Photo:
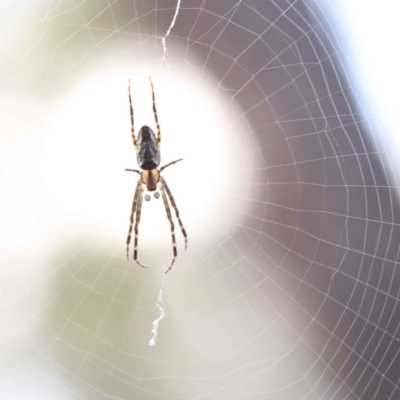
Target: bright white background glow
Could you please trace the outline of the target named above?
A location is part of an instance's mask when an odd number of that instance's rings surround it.
[[[387,155],[390,159],[390,164],[395,167],[394,174],[400,175],[400,136],[399,101],[400,85],[399,62],[400,58],[398,49],[399,45],[400,29],[398,18],[400,13],[400,3],[388,0],[377,2],[357,0],[352,1],[338,0],[334,2],[325,2],[337,17],[338,24],[346,36],[342,42],[348,45],[348,58],[350,66],[349,71],[353,71],[355,80],[362,83],[358,86],[360,96],[364,94],[367,101],[365,105],[373,115],[379,119],[381,136],[374,138],[383,150],[391,150]]]
[[[132,172],[125,172],[125,168],[137,169],[136,155],[131,138],[128,91],[128,79],[131,79],[136,135],[142,125],[148,125],[156,132],[147,68],[127,74],[115,73],[94,79],[83,80],[57,103],[48,108],[48,118],[38,118],[43,112],[43,104],[32,99],[26,103],[6,101],[1,122],[8,135],[2,137],[3,144],[8,144],[8,152],[4,154],[3,186],[0,211],[2,219],[0,238],[2,254],[3,299],[15,302],[16,293],[31,293],[34,298],[29,307],[20,307],[18,320],[4,308],[2,338],[15,337],[21,341],[28,340],[18,321],[27,321],[44,306],[51,295],[54,273],[64,264],[52,265],[51,254],[72,239],[94,240],[97,245],[103,242],[118,249],[112,253],[117,259],[126,260],[125,244],[134,192],[139,176]],[[241,115],[224,110],[228,98],[214,96],[215,88],[197,83],[189,74],[182,71],[178,74],[157,72],[151,74],[155,88],[157,110],[162,131],[161,166],[179,158],[184,160],[162,172],[177,203],[183,223],[188,233],[188,250],[184,252],[184,239],[174,214],[175,230],[179,256],[173,268],[186,269],[195,254],[202,254],[209,243],[229,233],[246,207],[246,201],[240,196],[235,196],[238,177],[233,171],[240,169],[237,160],[245,158],[245,144],[237,141],[241,129],[247,129],[242,123],[231,124]],[[139,259],[158,273],[167,268],[172,258],[172,248],[170,227],[162,200],[152,197],[151,202],[143,201],[141,223],[139,229]],[[141,269],[132,260],[134,246],[131,242],[130,267]],[[248,158],[246,166],[252,163]]]
[[[21,184],[14,197],[10,197],[8,211],[12,218],[22,210],[24,216],[20,224],[8,224],[16,230],[3,232],[8,246],[26,246],[25,241],[30,241],[34,247],[41,241],[40,229],[43,221],[36,221],[30,204],[24,205],[26,196],[20,194],[28,192],[45,216],[67,225],[67,233],[74,224],[80,230],[108,231],[114,240],[125,243],[134,191],[139,176],[132,172],[124,172],[125,168],[137,169],[136,155],[131,138],[127,79],[131,80],[136,136],[141,126],[148,125],[156,132],[156,127],[152,108],[151,89],[147,73],[135,73],[131,75],[115,75],[82,84],[80,88],[74,88],[63,102],[54,106],[52,115],[39,129],[39,134],[28,149],[17,149],[9,165],[9,170],[13,180],[19,180]],[[238,169],[237,161],[244,155],[245,142],[237,146],[238,129],[246,127],[237,123],[232,125],[237,116],[228,113],[223,107],[226,99],[214,96],[212,87],[198,84],[183,72],[178,75],[170,73],[153,74],[158,115],[162,133],[161,166],[179,158],[184,160],[165,170],[163,174],[175,198],[184,224],[189,235],[189,250],[204,245],[204,238],[212,231],[215,239],[215,224],[223,217],[231,222],[235,220],[230,210],[241,209],[243,205],[240,197],[234,197],[236,176],[231,173]],[[157,252],[161,243],[169,253],[163,255],[166,263],[172,252],[170,229],[162,199],[143,202],[139,239],[142,258],[148,251]],[[179,247],[182,251],[183,238],[176,220],[176,235]],[[27,220],[28,230],[23,227]],[[21,241],[21,230],[24,234]]]

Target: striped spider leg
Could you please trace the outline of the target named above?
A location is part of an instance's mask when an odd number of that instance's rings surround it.
[[[142,264],[137,258],[138,238],[138,227],[140,222],[141,210],[142,205],[144,188],[143,187],[143,183],[141,179],[139,179],[136,188],[133,201],[131,214],[130,219],[130,224],[126,243],[127,245],[127,258],[129,261],[129,248],[131,237],[134,218],[135,218],[135,229],[134,252],[134,256],[133,258],[141,267],[148,268]],[[140,172],[136,170],[126,170],[136,172],[140,174]]]
[[[173,223],[170,209],[167,197],[167,195],[175,211],[176,216],[178,220],[182,233],[185,238],[185,251],[187,248],[187,235],[179,215],[179,211],[177,207],[171,192],[169,188],[164,179],[160,176],[160,185],[159,185],[162,196],[168,219],[170,223],[173,249],[173,258],[169,267],[166,272],[167,273],[172,267],[177,257],[177,252],[175,236],[174,227],[174,223]],[[170,163],[172,164],[176,162]]]

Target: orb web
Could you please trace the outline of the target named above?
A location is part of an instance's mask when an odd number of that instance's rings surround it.
[[[336,15],[316,1],[106,0],[95,2],[66,1],[11,2],[2,5],[0,125],[2,130],[2,217],[1,364],[0,393],[4,398],[73,399],[385,399],[399,399],[399,227],[398,186],[378,120],[357,89],[361,84],[350,69]],[[161,201],[154,198],[144,204],[138,251],[150,268],[145,270],[125,259],[125,238],[136,179],[123,168],[136,168],[130,130],[127,82],[132,77],[136,132],[147,121],[153,124],[148,74],[154,79],[162,136],[162,156],[165,163],[181,157],[185,160],[163,172],[173,193],[189,235],[186,253],[177,223],[178,258],[170,273],[162,274],[172,255],[169,226]],[[150,345],[156,320],[158,341]]]

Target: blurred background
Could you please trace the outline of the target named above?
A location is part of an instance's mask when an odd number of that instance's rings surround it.
[[[309,400],[400,399],[400,273],[399,152],[397,111],[396,14],[392,4],[378,8],[357,1],[233,0],[31,0],[0,2],[0,244],[1,248],[0,277],[0,399],[256,399]],[[183,161],[162,172],[175,198],[188,235],[188,250],[176,222],[178,258],[169,274],[164,274],[172,259],[170,227],[161,199],[144,202],[139,234],[139,259],[150,268],[144,269],[126,258],[126,238],[137,175],[123,170],[137,167],[130,131],[128,79],[131,83],[136,133],[143,124],[155,128],[148,76],[152,76],[162,134],[161,165],[183,157]],[[158,327],[154,345],[150,341]]]

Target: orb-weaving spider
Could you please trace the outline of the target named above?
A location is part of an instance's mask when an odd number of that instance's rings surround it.
[[[185,238],[185,251],[187,247],[187,235],[180,218],[178,209],[171,192],[165,181],[161,176],[161,172],[166,168],[182,160],[180,159],[169,163],[157,170],[160,163],[160,154],[161,132],[158,120],[155,102],[155,97],[153,83],[149,76],[152,91],[153,109],[155,119],[157,127],[157,139],[151,128],[147,126],[142,126],[136,140],[134,129],[134,121],[130,87],[130,79],[128,83],[128,90],[130,106],[131,126],[131,133],[134,146],[136,153],[137,162],[142,171],[131,169],[126,169],[126,171],[132,171],[137,173],[141,176],[136,186],[130,219],[130,224],[127,239],[127,257],[129,261],[129,247],[131,236],[134,216],[136,215],[135,225],[134,260],[141,266],[147,268],[137,259],[138,233],[138,228],[140,220],[143,195],[145,188],[149,191],[154,191],[158,188],[160,189],[169,222],[170,222],[173,248],[173,259],[166,273],[170,270],[175,261],[177,254],[174,227],[167,195],[175,211],[182,233]]]

